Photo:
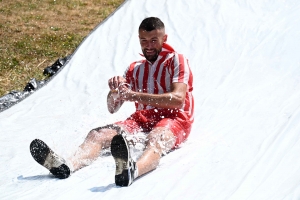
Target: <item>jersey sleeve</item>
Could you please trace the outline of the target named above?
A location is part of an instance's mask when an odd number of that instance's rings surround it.
[[[177,82],[181,83],[185,83],[185,84],[189,85],[192,78],[192,74],[189,66],[188,61],[182,54],[175,54],[174,59],[174,71],[172,81],[173,83]]]
[[[136,64],[136,62],[133,62],[133,63],[129,65],[125,71],[123,77],[127,80],[125,81],[131,85],[131,87],[132,87],[136,86],[134,84],[134,79],[133,74],[134,68]]]

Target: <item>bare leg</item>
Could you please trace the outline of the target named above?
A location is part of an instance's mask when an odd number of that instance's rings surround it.
[[[161,127],[157,127],[150,132],[147,138],[148,139],[146,147],[146,149],[143,153],[139,160],[137,161],[138,175],[139,176],[140,176],[155,169],[158,166],[162,153],[170,151],[171,149],[174,145],[176,141],[175,137],[171,131],[167,128]]]
[[[110,144],[112,139],[117,133],[117,131],[112,129],[103,129],[97,130],[93,129],[95,130],[90,131],[84,141],[78,148],[74,155],[68,160],[70,160],[73,167],[74,172],[75,171],[83,167],[88,165],[93,161],[97,159],[102,149],[110,147]]]

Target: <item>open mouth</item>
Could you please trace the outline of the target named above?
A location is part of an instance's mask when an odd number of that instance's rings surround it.
[[[156,60],[158,55],[158,51],[155,49],[144,49],[143,52],[146,59],[150,61],[154,61]]]
[[[145,51],[147,55],[152,55],[156,54],[156,51],[154,50],[145,50]]]

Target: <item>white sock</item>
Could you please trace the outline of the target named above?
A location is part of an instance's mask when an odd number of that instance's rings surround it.
[[[138,172],[138,168],[136,164],[135,163],[135,167],[134,178],[137,178],[139,176]]]

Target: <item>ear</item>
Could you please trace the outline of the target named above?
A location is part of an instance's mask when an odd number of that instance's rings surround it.
[[[168,35],[166,33],[163,38],[163,41],[164,43],[168,41],[167,40]]]

